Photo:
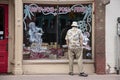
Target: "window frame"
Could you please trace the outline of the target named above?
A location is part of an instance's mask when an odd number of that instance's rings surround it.
[[[93,11],[92,16],[92,35],[91,36],[92,40],[91,43],[92,41],[91,47],[92,45],[92,59],[86,60],[88,59],[84,59],[84,62],[88,62],[89,63],[94,62],[94,13],[93,15],[94,11],[94,4],[93,0],[84,0],[86,1],[81,0],[79,1],[67,1],[67,4],[90,4],[88,3],[92,4],[92,13]],[[43,1],[38,1],[38,3],[36,4],[40,4],[39,3],[44,5],[45,4],[57,4],[55,5],[60,4],[64,5],[65,4],[66,6],[65,2],[66,4],[66,1],[58,2],[59,1],[55,2],[57,1],[51,1],[53,2],[50,1],[46,3]],[[61,61],[65,63],[67,60],[66,58],[65,60],[61,59],[60,61],[48,59],[44,60],[39,59],[40,61],[39,60],[40,64],[42,61],[46,63],[47,62],[51,62],[49,63],[56,62],[61,62]],[[29,0],[25,1],[27,0],[23,0],[23,4],[26,3],[34,3],[32,2],[36,3],[37,1],[33,1]],[[32,61],[30,60],[23,60],[26,61]],[[33,60],[33,62],[35,61],[37,60]]]

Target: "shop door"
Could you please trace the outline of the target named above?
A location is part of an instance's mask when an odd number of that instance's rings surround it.
[[[7,72],[8,64],[8,6],[6,5],[0,5],[0,73],[6,73]]]

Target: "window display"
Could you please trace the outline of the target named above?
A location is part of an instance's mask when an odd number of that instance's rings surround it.
[[[79,26],[78,27],[80,30],[81,28],[84,37],[83,46],[84,44],[83,58],[86,59],[92,59],[92,4],[88,3],[90,4],[81,4],[73,5],[69,4],[65,5],[55,5],[49,4],[51,5],[35,4],[25,4],[23,5],[24,9],[23,21],[23,27],[24,25],[23,32],[24,30],[23,37],[23,59],[67,59],[67,48],[65,40],[65,37],[68,30],[69,29],[71,28],[71,22],[73,21],[77,21]]]

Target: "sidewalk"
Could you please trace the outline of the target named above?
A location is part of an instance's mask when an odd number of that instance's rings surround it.
[[[0,80],[120,80],[120,75],[112,74],[108,75],[90,75],[87,77],[81,77],[77,75],[69,76],[71,75],[0,75]]]

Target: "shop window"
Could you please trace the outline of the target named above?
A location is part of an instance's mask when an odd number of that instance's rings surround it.
[[[77,21],[79,26],[77,27],[82,30],[84,38],[83,46],[84,44],[83,57],[85,59],[92,59],[92,4],[89,3],[89,4],[66,5],[55,5],[29,4],[25,4],[23,5],[24,9],[23,11],[24,15],[23,24],[24,28],[23,29],[24,33],[23,34],[23,58],[26,59],[67,59],[67,45],[66,47],[65,37],[67,32],[71,27],[72,20],[73,21]]]

